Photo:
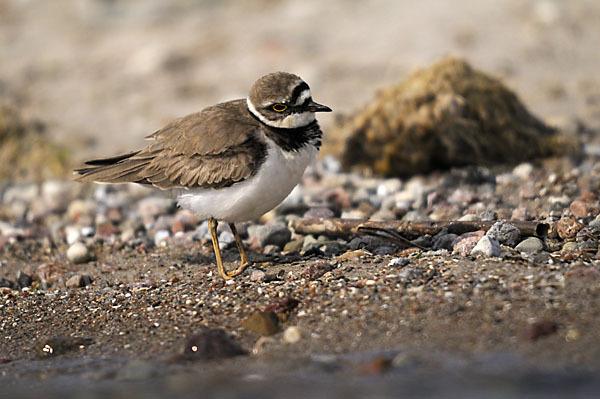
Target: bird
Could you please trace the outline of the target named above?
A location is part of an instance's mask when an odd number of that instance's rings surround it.
[[[243,273],[250,263],[234,223],[256,219],[282,202],[300,181],[307,166],[313,162],[321,146],[323,134],[315,115],[319,112],[332,112],[331,108],[313,101],[309,85],[296,74],[279,71],[262,76],[252,84],[246,98],[222,102],[173,121],[145,138],[153,141],[142,149],[111,157],[87,161],[84,167],[74,170],[76,182],[135,183],[152,186],[171,193],[180,207],[189,210],[208,222],[219,274],[227,281]],[[232,271],[227,271],[223,264],[217,233],[218,222],[228,223],[240,255],[240,266]]]

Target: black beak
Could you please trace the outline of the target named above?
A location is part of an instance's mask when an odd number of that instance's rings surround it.
[[[332,112],[332,109],[327,106],[320,104],[317,103],[312,100],[310,100],[310,101],[305,107],[311,112]]]

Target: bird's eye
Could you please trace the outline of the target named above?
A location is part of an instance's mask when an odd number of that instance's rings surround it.
[[[287,106],[283,104],[278,103],[273,105],[272,104],[272,109],[276,112],[281,112],[285,111],[288,107]]]

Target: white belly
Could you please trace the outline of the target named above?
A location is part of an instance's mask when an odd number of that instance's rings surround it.
[[[267,144],[267,158],[255,175],[245,181],[237,183],[230,187],[217,189],[178,189],[174,192],[180,207],[190,210],[204,219],[212,218],[228,222],[237,222],[253,220],[272,209],[285,199],[292,190],[299,182],[306,168],[314,159],[318,151],[314,146],[309,145],[296,152],[285,152],[271,140],[265,137]]]

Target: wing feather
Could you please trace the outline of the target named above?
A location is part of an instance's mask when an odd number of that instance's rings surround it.
[[[206,188],[226,187],[251,177],[261,165],[266,155],[266,145],[258,133],[260,126],[248,113],[244,100],[236,100],[207,108],[201,112],[177,119],[147,137],[155,141],[144,149],[113,157],[94,160],[85,163],[90,166],[76,170],[78,181],[91,181],[111,183],[133,182],[152,185],[162,189],[199,187]]]

